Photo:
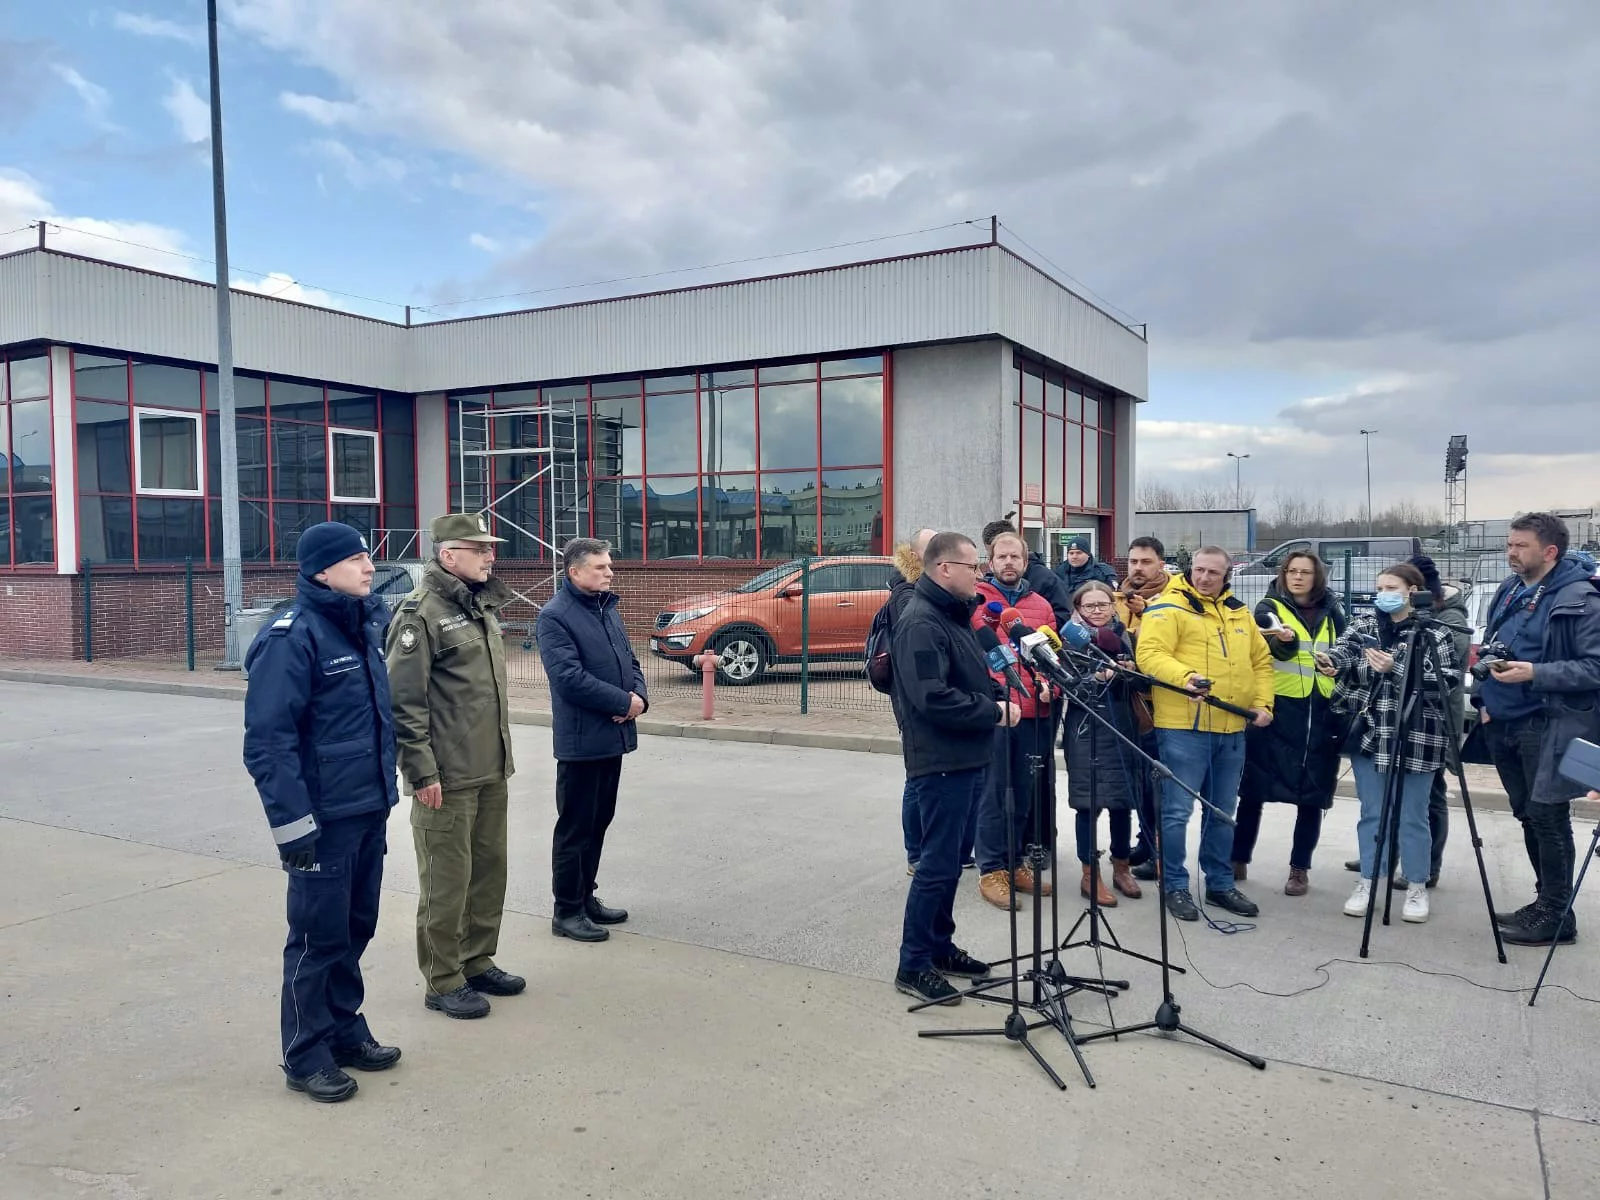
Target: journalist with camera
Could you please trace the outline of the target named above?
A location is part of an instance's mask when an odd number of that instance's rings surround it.
[[[1574,916],[1561,920],[1571,894],[1575,855],[1570,804],[1584,789],[1558,772],[1559,757],[1575,737],[1593,741],[1600,737],[1600,587],[1584,561],[1568,553],[1568,530],[1560,517],[1535,511],[1511,522],[1506,555],[1514,574],[1501,584],[1491,601],[1473,701],[1479,708],[1486,745],[1520,824],[1537,883],[1534,902],[1498,917],[1505,942],[1530,946],[1573,941],[1577,935]]]

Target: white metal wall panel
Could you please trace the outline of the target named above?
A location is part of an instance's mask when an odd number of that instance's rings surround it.
[[[1065,289],[1024,261],[1008,253],[997,252],[1001,311],[997,318],[1006,337],[1106,385],[1144,400],[1148,398],[1148,349],[1146,341],[1114,319]]]
[[[0,258],[0,346],[37,339],[44,336],[44,323],[37,280],[38,270],[42,257],[36,253],[22,253]]]
[[[38,263],[36,292],[41,313],[39,334],[60,341],[198,362],[216,362],[215,300],[211,285],[58,254],[33,254],[25,257]],[[242,369],[268,371],[354,385],[406,390],[405,327],[234,291],[235,364]]]
[[[1002,336],[1111,387],[1145,399],[1148,388],[1147,346],[1141,338],[1001,248],[988,246],[790,276],[411,328],[235,291],[235,356],[240,368],[417,393],[635,371],[663,370],[779,357]],[[55,253],[29,253],[0,260],[0,343],[42,338],[199,362],[215,362],[214,299],[209,285]]]

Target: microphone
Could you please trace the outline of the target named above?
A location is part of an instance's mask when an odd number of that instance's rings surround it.
[[[1016,656],[1009,646],[1002,645],[993,629],[984,625],[975,631],[979,646],[983,650],[990,670],[1003,676],[1009,686],[1017,692],[1027,695],[1027,691],[1015,669]]]
[[[1275,612],[1260,612],[1255,615],[1255,623],[1265,633],[1275,633],[1284,628],[1281,621]]]
[[[1039,632],[1043,634],[1053,649],[1059,654],[1063,648],[1063,644],[1061,638],[1054,628],[1048,625],[1040,626]]]
[[[1065,623],[1059,633],[1059,639],[1070,650],[1081,651],[1087,649],[1092,639],[1089,630],[1076,622]]]
[[[1009,631],[1019,626],[1025,626],[1025,622],[1020,612],[1015,607],[1009,606],[1002,609],[998,614],[998,627]]]
[[[1096,629],[1093,640],[1096,647],[1109,658],[1115,660],[1125,657],[1125,648],[1121,639],[1114,630],[1107,626]]]
[[[989,625],[994,627],[1003,614],[1005,607],[1000,601],[989,601],[983,607],[982,611],[984,621]]]
[[[1060,686],[1069,687],[1076,683],[1075,679],[1067,673],[1050,644],[1048,627],[1044,630],[1034,630],[1019,621],[1010,628],[1009,636],[1017,646],[1023,660]]]

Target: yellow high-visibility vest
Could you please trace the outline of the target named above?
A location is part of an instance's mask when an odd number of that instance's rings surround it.
[[[1271,601],[1282,623],[1298,635],[1297,653],[1286,661],[1273,656],[1274,691],[1277,696],[1300,699],[1310,697],[1313,686],[1325,699],[1333,694],[1335,680],[1317,672],[1314,654],[1319,651],[1326,652],[1338,638],[1330,615],[1325,614],[1314,635],[1303,623],[1295,607],[1275,598]]]

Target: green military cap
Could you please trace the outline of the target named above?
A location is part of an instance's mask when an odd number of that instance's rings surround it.
[[[435,545],[441,545],[450,542],[462,541],[499,543],[508,540],[490,534],[487,518],[480,513],[454,513],[441,516],[433,520],[430,527],[430,535]]]

